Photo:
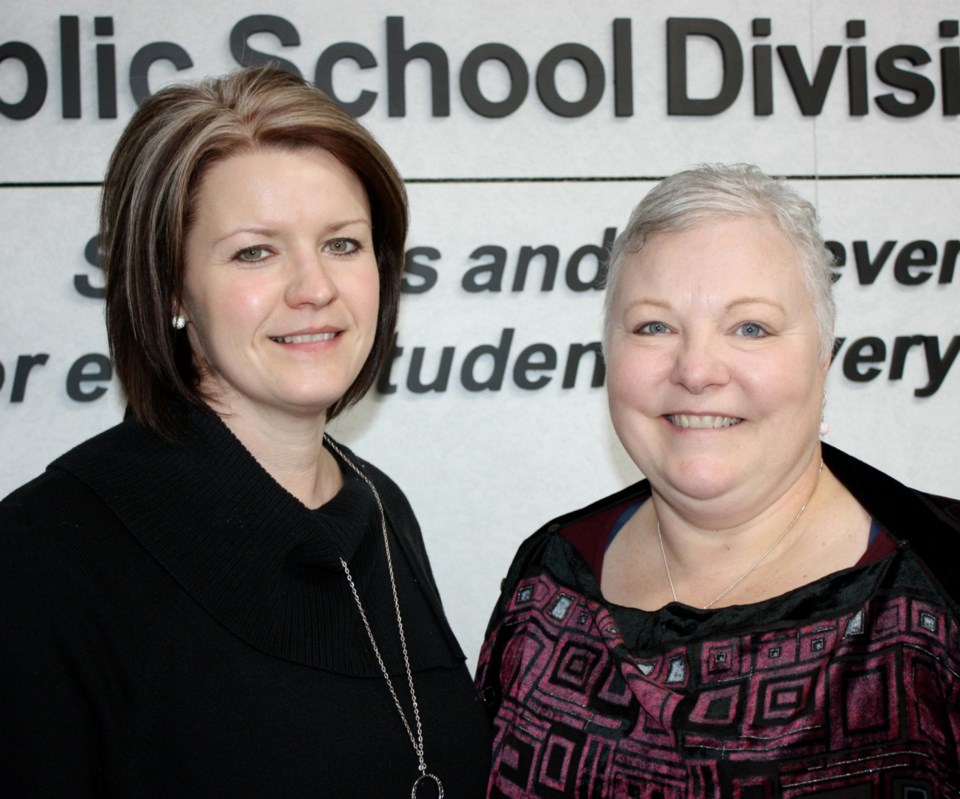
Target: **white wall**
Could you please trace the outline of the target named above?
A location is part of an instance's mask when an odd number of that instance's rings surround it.
[[[518,542],[548,518],[618,488],[637,476],[609,429],[603,388],[592,387],[589,356],[571,388],[561,387],[569,346],[599,341],[600,292],[569,288],[567,265],[582,246],[599,246],[658,177],[702,161],[751,161],[791,181],[820,208],[826,237],[841,244],[847,256],[836,289],[840,312],[837,335],[845,339],[828,381],[829,440],[913,485],[960,496],[954,428],[960,403],[958,297],[955,210],[960,179],[960,66],[956,3],[942,1],[662,2],[400,2],[327,3],[292,0],[268,5],[296,30],[300,45],[283,47],[272,33],[251,36],[244,46],[288,59],[311,79],[320,56],[337,41],[362,44],[378,63],[367,70],[344,60],[333,71],[334,90],[346,102],[367,91],[378,93],[364,121],[380,139],[409,182],[413,221],[408,247],[435,249],[436,258],[416,257],[436,273],[433,287],[404,298],[392,393],[371,396],[335,426],[337,434],[392,475],[408,493],[420,517],[451,620],[471,658],[475,657],[500,579]],[[0,223],[3,232],[0,409],[0,495],[31,478],[62,450],[119,420],[122,406],[115,381],[81,380],[103,368],[95,356],[78,374],[77,359],[106,353],[101,300],[94,295],[102,277],[83,255],[96,230],[97,189],[111,148],[135,105],[129,84],[130,65],[141,48],[156,41],[178,44],[194,64],[180,71],[160,60],[148,70],[149,86],[224,72],[237,65],[230,48],[231,29],[265,5],[251,2],[35,2],[5,9],[0,36]],[[512,48],[529,74],[530,86],[516,110],[500,118],[481,117],[464,99],[460,83],[474,49],[491,42]],[[726,39],[727,64],[713,38],[689,37],[686,92],[691,98],[714,99],[732,78],[730,57],[741,51],[745,70],[728,108],[697,116],[668,113],[668,84],[678,85],[679,71],[667,67],[667,19],[709,18]],[[841,48],[820,112],[803,116],[780,57],[772,55],[772,113],[758,116],[754,104],[754,47],[794,48],[809,74]],[[389,115],[387,17],[402,18],[405,47],[432,41],[448,59],[449,115],[433,115],[427,63],[415,60],[405,69],[406,114]],[[602,93],[595,109],[567,118],[550,110],[536,91],[537,67],[555,46],[574,42],[593,51],[605,74],[588,85],[581,66],[564,59],[553,74],[561,98],[575,102],[589,87]],[[470,392],[460,382],[463,360],[477,346],[499,344],[507,328],[514,332],[500,389]],[[556,246],[560,265],[553,289],[541,291],[542,268],[534,262],[522,290],[512,291],[522,247]],[[470,269],[493,260],[474,251],[492,244],[505,251],[503,291],[467,292],[462,282]],[[521,371],[520,378],[551,377],[541,389],[521,389],[513,379],[516,359],[531,344],[547,344],[557,352],[557,369]],[[435,376],[444,346],[455,349],[447,390],[414,393],[408,383],[412,355],[424,347],[424,378]],[[477,71],[481,94],[495,104],[520,91],[500,62],[488,61]],[[851,115],[849,80],[861,55],[866,66],[862,114]],[[61,17],[76,17],[76,59],[61,44]],[[79,118],[65,118],[64,97],[69,110],[74,63],[79,65]],[[97,67],[97,47],[116,67],[116,92]],[[573,279],[588,282],[597,271],[596,257],[586,253]],[[116,101],[116,118],[101,118],[97,87]],[[489,378],[493,358],[479,358],[473,379]],[[48,79],[46,96],[29,107],[40,88],[38,58]],[[95,31],[95,17],[111,18],[114,32]],[[770,35],[754,35],[753,20],[769,20]],[[80,402],[67,392],[77,394],[104,393]],[[410,285],[423,286],[420,267]]]

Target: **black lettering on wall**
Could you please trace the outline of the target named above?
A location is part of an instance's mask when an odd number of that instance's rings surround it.
[[[86,384],[108,382],[112,379],[113,370],[109,358],[104,355],[96,353],[89,353],[76,360],[69,370],[66,382],[66,392],[71,399],[78,402],[91,402],[106,394],[107,388],[98,384],[87,389]]]
[[[389,117],[402,117],[406,115],[406,69],[411,61],[421,59],[429,65],[432,102],[432,116],[437,117],[447,117],[450,113],[449,86],[449,67],[447,55],[443,48],[433,42],[422,42],[407,48],[404,41],[404,19],[400,17],[387,17],[387,31],[388,111]]]
[[[667,106],[669,115],[716,115],[729,108],[737,98],[743,81],[743,55],[736,35],[732,29],[724,23],[717,20],[705,18],[669,18],[667,22]],[[721,87],[716,96],[711,98],[691,98],[688,92],[687,41],[690,36],[702,36],[710,39],[718,46],[721,58]]]
[[[48,85],[46,68],[40,55],[34,48],[23,42],[13,41],[0,44],[0,64],[9,59],[20,61],[26,72],[26,89],[23,96],[18,101],[10,101],[0,98],[0,114],[15,120],[23,120],[34,116],[42,107],[46,97]]]
[[[316,65],[314,82],[347,112],[356,117],[366,114],[373,106],[379,94],[363,88],[354,100],[347,100],[335,91],[333,84],[333,69],[336,64],[344,60],[353,60],[361,70],[377,67],[377,60],[369,49],[357,43],[349,42],[341,42],[328,47],[321,55]]]
[[[82,296],[97,299],[104,299],[106,295],[105,288],[102,284],[95,286],[91,283],[88,275],[79,273],[74,275],[73,282],[75,290]],[[101,270],[102,277],[102,268],[99,257],[98,236],[94,236],[88,240],[84,250],[84,257],[87,263]]]
[[[298,30],[285,18],[273,15],[252,15],[242,19],[232,28],[229,38],[230,51],[236,63],[242,66],[259,66],[274,62],[279,67],[299,76],[301,73],[295,64],[281,57],[256,50],[249,43],[250,37],[261,33],[274,35],[283,47],[293,47],[301,45]]]
[[[556,115],[569,118],[583,116],[596,108],[602,98],[605,78],[604,69],[599,57],[591,50],[582,44],[568,43],[551,48],[541,61],[537,70],[537,88],[538,94],[545,107]],[[556,74],[559,64],[566,60],[571,60],[578,64],[584,72],[585,84],[583,96],[577,100],[566,100],[560,95],[556,83]]]
[[[461,93],[466,104],[476,113],[487,118],[502,118],[511,114],[521,106],[527,95],[529,87],[529,74],[523,58],[514,50],[506,45],[497,43],[489,43],[477,47],[468,54],[461,68],[460,79]],[[507,70],[510,88],[506,96],[501,100],[490,100],[484,96],[479,84],[479,72],[482,65],[491,60],[498,62]]]
[[[149,72],[152,65],[158,61],[169,61],[177,71],[183,71],[193,66],[193,62],[187,51],[180,46],[171,42],[153,42],[139,49],[132,59],[130,69],[129,82],[132,95],[138,106],[151,94],[149,83]]]

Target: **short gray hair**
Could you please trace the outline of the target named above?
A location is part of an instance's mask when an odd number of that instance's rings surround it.
[[[640,251],[648,237],[654,234],[688,229],[702,222],[723,217],[761,217],[771,219],[788,238],[798,254],[802,278],[813,304],[820,343],[820,362],[825,363],[832,354],[836,309],[832,293],[832,273],[833,257],[823,241],[815,208],[782,180],[765,175],[758,167],[748,164],[705,164],[667,177],[656,185],[633,210],[626,227],[617,238],[612,249],[607,277],[604,310],[604,348],[607,348],[611,323],[611,309],[623,264],[628,256]]]

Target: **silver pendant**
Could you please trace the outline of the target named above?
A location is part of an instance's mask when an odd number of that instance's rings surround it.
[[[411,794],[411,799],[419,799],[418,794],[419,789],[424,781],[431,781],[435,783],[438,792],[437,799],[443,799],[444,795],[444,791],[443,786],[439,778],[432,774],[425,772],[415,780],[412,787]]]

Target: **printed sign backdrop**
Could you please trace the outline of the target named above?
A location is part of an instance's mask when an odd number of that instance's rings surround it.
[[[829,441],[914,485],[960,496],[955,429],[960,402],[959,233],[955,222],[960,179],[960,13],[954,1],[697,1],[382,2],[130,2],[37,0],[5,7],[0,29],[0,214],[3,233],[3,333],[0,345],[0,494],[38,474],[55,455],[121,418],[122,400],[108,360],[95,235],[99,184],[112,146],[139,100],[172,81],[193,80],[271,58],[315,81],[370,127],[408,180],[413,221],[399,337],[392,362],[371,396],[334,426],[336,434],[399,481],[419,514],[451,622],[474,659],[500,580],[518,542],[547,519],[638,479],[607,421],[598,341],[605,252],[636,202],[661,176],[702,161],[748,161],[787,178],[816,204],[837,259],[838,347],[828,382]]]

